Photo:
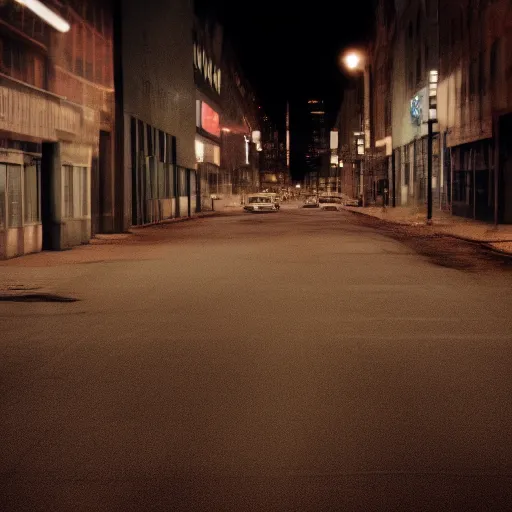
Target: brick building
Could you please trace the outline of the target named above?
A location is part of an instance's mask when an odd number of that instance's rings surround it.
[[[68,32],[59,32],[31,13],[26,7],[14,2],[0,4],[0,189],[0,259],[39,251],[43,248],[60,249],[87,242],[95,232],[112,230],[113,208],[113,171],[112,160],[113,100],[112,13],[108,3],[91,0],[82,0],[47,1],[48,7],[61,16],[70,26]]]

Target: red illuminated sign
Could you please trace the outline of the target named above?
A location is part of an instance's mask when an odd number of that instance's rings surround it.
[[[206,103],[202,102],[201,105],[201,126],[204,130],[213,135],[220,137],[220,125],[219,114],[215,111]]]

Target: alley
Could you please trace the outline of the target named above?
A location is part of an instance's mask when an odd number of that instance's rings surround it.
[[[506,510],[512,499],[511,395],[512,329],[511,268],[467,245],[451,245],[444,261],[431,257],[427,242],[392,232],[348,212],[322,212],[289,206],[274,214],[232,214],[151,228],[125,243],[77,248],[67,253],[43,253],[0,263],[0,285],[37,286],[78,301],[70,303],[0,303],[0,511],[239,511]],[[470,261],[477,261],[478,272],[472,272]]]

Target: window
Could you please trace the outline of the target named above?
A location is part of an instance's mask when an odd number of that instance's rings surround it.
[[[179,180],[180,196],[187,196],[188,194],[188,190],[187,173],[185,168],[180,167],[179,170]]]
[[[85,78],[90,81],[93,81],[95,77],[94,74],[94,58],[95,54],[94,41],[95,37],[92,29],[87,29],[83,32],[85,32],[85,68],[84,72],[85,74]]]
[[[35,163],[29,166],[25,166],[24,173],[24,217],[25,223],[38,223],[40,219],[40,163]]]
[[[476,95],[478,91],[477,92],[478,76],[478,68],[476,59],[472,59],[470,64],[469,77],[469,90],[470,96]]]
[[[404,184],[405,186],[409,185],[410,175],[410,155],[409,146],[404,147]]]
[[[63,166],[63,173],[64,191],[63,189],[64,197],[64,218],[73,218],[74,211],[73,206],[73,166]]]
[[[89,198],[88,175],[88,168],[82,167],[77,169],[79,174],[78,179],[80,184],[81,190],[81,215],[84,217],[89,215]]]
[[[75,167],[68,165],[63,166],[64,217],[67,218],[77,218],[89,216],[89,201],[88,178],[88,169],[85,167]]]
[[[8,217],[8,228],[22,227],[22,198],[21,175],[21,165],[7,165],[7,191],[8,199],[7,203]]]
[[[75,35],[74,33],[75,41],[75,52],[76,56],[75,65],[75,73],[79,76],[84,76],[84,47],[85,49],[84,39],[85,31],[83,26],[79,22],[76,26]]]
[[[0,164],[0,228],[5,227],[5,204],[6,182],[6,170],[7,166],[4,164]]]
[[[498,90],[498,69],[500,57],[500,40],[496,39],[493,43],[491,48],[490,57],[490,87],[495,94]]]

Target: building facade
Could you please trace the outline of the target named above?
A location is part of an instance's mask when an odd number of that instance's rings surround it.
[[[454,214],[480,220],[510,223],[512,219],[512,61],[512,5],[506,0],[489,1],[479,0],[454,0],[443,5],[440,17],[440,77],[438,97],[439,126],[445,154],[442,181],[443,194]]]
[[[48,7],[68,22],[68,32],[60,32],[48,25],[21,4],[10,2],[0,5],[0,142],[0,258],[7,258],[47,249],[65,249],[88,241],[94,233],[113,230],[113,144],[114,108],[112,20],[110,5],[92,0],[80,1],[47,1]]]
[[[262,132],[262,149],[260,160],[260,172],[261,190],[270,192],[281,193],[290,187],[290,179],[288,162],[289,154],[286,143],[286,135],[281,134],[276,124],[264,113],[261,120]],[[287,132],[289,141],[289,129]]]
[[[308,102],[308,140],[306,158],[306,164],[310,171],[316,171],[322,168],[322,156],[329,151],[328,131],[324,101],[320,99],[310,99]]]
[[[233,47],[228,39],[224,40],[222,60],[223,64],[224,88],[221,95],[224,108],[221,115],[222,137],[221,161],[223,170],[231,177],[232,193],[236,197],[241,196],[242,200],[246,194],[258,192],[260,188],[260,161],[259,154],[262,149],[261,131],[258,105],[255,94],[243,71]]]
[[[157,222],[170,218],[190,215],[197,207],[194,140],[195,136],[195,95],[193,57],[193,6],[191,0],[178,0],[170,3],[154,0],[142,3],[135,0],[116,0],[115,31],[116,124],[118,128],[116,142],[116,229],[123,232],[130,226]]]
[[[423,208],[427,203],[427,133],[429,86],[429,74],[431,70],[438,70],[438,49],[437,0],[413,0],[408,2],[396,1],[395,35],[392,53],[393,71],[391,84],[392,110],[392,143],[395,165],[395,189],[393,193],[397,204]],[[435,204],[438,208],[443,200],[440,194],[441,153],[438,134],[433,142],[433,195]]]

